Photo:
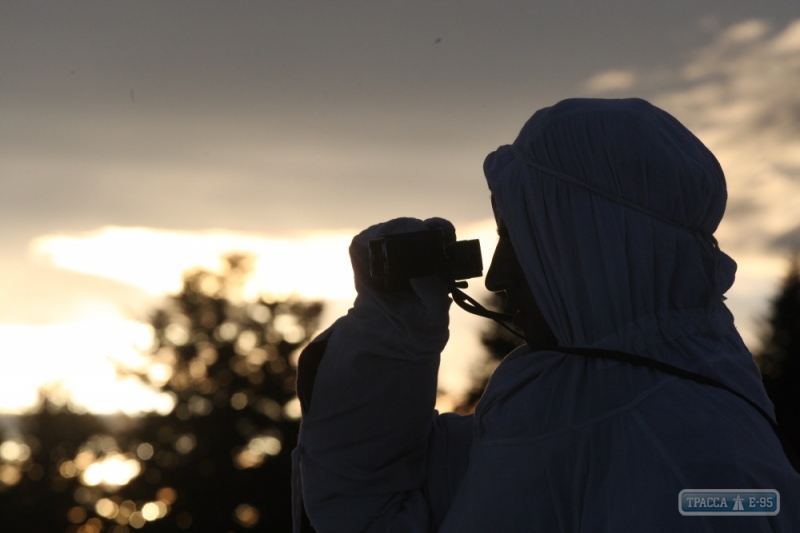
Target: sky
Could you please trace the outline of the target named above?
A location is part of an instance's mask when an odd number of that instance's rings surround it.
[[[134,362],[147,343],[146,317],[163,295],[178,288],[181,272],[196,265],[215,268],[221,253],[239,249],[257,254],[259,263],[249,291],[326,299],[326,322],[345,312],[354,295],[346,248],[352,235],[367,226],[399,216],[446,217],[456,225],[460,237],[481,238],[486,266],[493,246],[491,210],[481,168],[485,155],[512,140],[534,110],[573,96],[646,98],[679,118],[717,155],[728,178],[729,208],[717,235],[722,248],[740,264],[737,280],[727,299],[746,342],[756,349],[758,325],[800,239],[800,12],[795,1],[577,1],[419,2],[86,1],[0,2],[0,293],[0,411],[17,412],[32,404],[37,386],[57,387],[90,411],[170,408],[166,399],[115,381],[108,357]],[[442,387],[457,392],[468,380],[469,365],[481,351],[474,339],[485,323],[456,309],[441,376]],[[485,294],[478,279],[470,285],[474,295]]]

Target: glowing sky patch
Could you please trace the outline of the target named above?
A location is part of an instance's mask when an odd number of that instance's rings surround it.
[[[309,298],[327,298],[334,299],[351,297],[354,293],[347,249],[354,232],[342,232],[304,236],[294,239],[279,239],[221,231],[207,232],[173,232],[149,228],[107,227],[85,235],[48,235],[37,238],[31,245],[32,253],[45,257],[61,268],[120,281],[140,288],[153,295],[180,291],[182,273],[191,268],[199,267],[214,271],[219,270],[223,254],[239,252],[253,254],[256,258],[255,272],[247,289],[249,293],[266,292],[280,297],[294,293]]]
[[[355,296],[348,250],[354,232],[346,231],[313,234],[293,240],[229,232],[174,232],[145,228],[108,227],[88,234],[43,236],[32,241],[31,251],[61,268],[131,284],[144,290],[156,297],[179,291],[182,272],[195,267],[219,270],[221,255],[232,252],[247,252],[256,257],[250,282],[245,287],[245,298],[254,298],[263,293],[278,297],[290,295],[327,300],[329,304],[323,328],[345,311]],[[152,331],[149,326],[121,315],[119,310],[104,303],[87,301],[82,307],[80,320],[65,323],[41,325],[19,324],[0,324],[0,335],[9,354],[15,354],[14,371],[0,374],[0,412],[16,412],[35,406],[38,388],[42,387],[78,408],[98,413],[154,411],[167,412],[172,408],[172,397],[143,388],[133,379],[117,380],[112,359],[135,368],[143,368],[143,353],[151,343]],[[467,385],[469,354],[475,350],[472,332],[479,322],[455,310],[454,337],[444,356],[442,382],[445,387],[458,389]],[[460,229],[459,239],[481,239],[485,272],[488,267],[496,239],[493,220],[486,220]],[[482,294],[482,279],[473,281],[471,292]]]
[[[3,339],[4,357],[10,364],[10,370],[0,373],[0,412],[17,412],[36,405],[38,388],[44,387],[50,391],[56,401],[70,402],[77,408],[99,413],[111,413],[118,411],[129,413],[152,410],[164,413],[171,411],[173,400],[169,395],[156,393],[143,387],[133,379],[117,380],[113,359],[135,368],[141,368],[144,362],[140,352],[150,344],[152,333],[149,326],[119,317],[108,316],[102,319],[47,325],[22,325],[0,324],[0,339]]]

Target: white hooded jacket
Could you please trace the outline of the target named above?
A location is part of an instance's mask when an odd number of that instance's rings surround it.
[[[295,454],[295,488],[318,531],[327,531],[800,531],[800,477],[791,467],[769,423],[754,408],[731,393],[642,366],[520,347],[497,368],[473,418],[433,412],[438,356],[448,337],[440,325],[410,339],[409,318],[419,314],[395,312],[390,303],[361,286],[355,307],[318,339],[326,344]],[[725,177],[712,153],[674,118],[642,100],[571,99],[535,113],[514,143],[488,155],[484,168],[499,217],[503,219],[531,290],[561,346],[623,350],[719,380],[773,414],[756,366],[736,330],[722,296],[734,281],[735,263],[717,248],[713,235],[726,207]],[[777,516],[739,517],[685,517],[677,509],[681,489],[778,489],[782,508]]]

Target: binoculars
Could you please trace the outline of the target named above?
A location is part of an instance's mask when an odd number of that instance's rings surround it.
[[[443,229],[435,229],[385,236],[368,242],[370,276],[376,286],[387,289],[403,287],[412,278],[434,275],[439,275],[452,282],[483,276],[483,267],[479,240],[468,240],[446,243]]]

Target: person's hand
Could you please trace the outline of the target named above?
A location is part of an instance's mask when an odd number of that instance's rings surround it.
[[[411,337],[444,339],[446,344],[449,319],[449,307],[451,303],[447,280],[440,276],[432,276],[410,279],[408,288],[389,290],[377,287],[370,279],[368,242],[384,236],[440,228],[444,231],[446,243],[455,241],[455,229],[449,221],[439,218],[433,218],[423,221],[412,218],[399,218],[372,226],[355,236],[350,247],[350,255],[355,277],[355,283],[358,294],[354,309],[358,313],[375,313],[383,316],[394,331],[398,327]]]

